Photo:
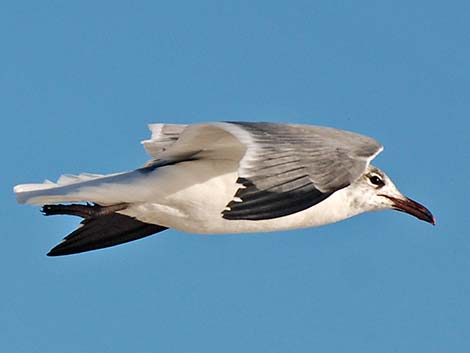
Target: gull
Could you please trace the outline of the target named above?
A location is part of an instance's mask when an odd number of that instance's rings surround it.
[[[364,212],[392,209],[405,212],[434,225],[436,220],[427,208],[403,195],[386,174],[369,163],[384,149],[375,139],[358,134],[328,127],[260,122],[215,122],[188,125],[170,124],[150,124],[151,138],[141,142],[152,159],[138,169],[107,175],[85,173],[78,175],[63,175],[55,182],[47,181],[37,184],[23,184],[13,187],[18,203],[40,205],[45,215],[73,215],[83,218],[79,227],[49,252],[49,256],[68,255],[113,246],[148,236],[170,228],[190,233],[209,234],[265,232],[318,226],[339,221]]]

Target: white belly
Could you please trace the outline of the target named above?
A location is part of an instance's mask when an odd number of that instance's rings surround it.
[[[260,232],[318,226],[323,224],[335,222],[354,215],[346,202],[346,189],[338,191],[325,200],[310,208],[294,214],[269,220],[227,220],[222,217],[222,212],[235,194],[239,186],[236,182],[238,176],[236,172],[237,163],[228,161],[193,161],[165,167],[155,171],[153,176],[149,175],[146,181],[148,192],[148,198],[121,212],[147,223],[152,223],[191,233],[229,233]],[[229,171],[224,174],[220,171]]]

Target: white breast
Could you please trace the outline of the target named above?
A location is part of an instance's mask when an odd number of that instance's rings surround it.
[[[239,186],[236,182],[237,176],[236,169],[238,164],[234,161],[206,161],[186,162],[160,169],[147,178],[146,186],[149,196],[144,202],[140,202],[121,212],[147,223],[159,224],[171,228],[192,233],[230,233],[259,232],[290,229],[317,226],[338,221],[356,215],[358,211],[350,207],[348,200],[348,188],[340,190],[315,206],[297,213],[275,219],[254,221],[248,220],[229,220],[222,218],[222,212],[232,199]]]

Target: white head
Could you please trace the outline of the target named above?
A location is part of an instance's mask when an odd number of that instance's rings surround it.
[[[435,225],[435,219],[429,210],[419,203],[408,198],[401,193],[387,175],[376,167],[369,165],[364,174],[347,188],[350,193],[349,197],[351,201],[351,208],[357,209],[363,212],[388,209],[392,209],[405,212],[431,224]]]

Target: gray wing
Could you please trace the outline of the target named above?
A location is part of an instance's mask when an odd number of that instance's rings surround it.
[[[182,161],[204,159],[239,161],[237,182],[240,186],[233,199],[222,212],[223,218],[237,220],[259,220],[277,218],[304,210],[324,200],[334,192],[349,185],[361,176],[372,159],[382,150],[382,146],[372,138],[345,131],[324,127],[268,123],[223,122],[215,123],[187,125],[170,125],[156,124],[150,125],[152,132],[152,139],[143,142],[146,149],[155,159],[146,166],[150,168]]]
[[[325,127],[264,123],[219,123],[218,125],[238,138],[247,148],[246,153],[240,161],[239,176],[238,182],[241,186],[223,214],[226,219],[238,219],[257,220],[277,218],[304,210],[324,200],[334,192],[349,185],[362,175],[369,163],[383,148],[378,142],[371,138],[353,133]]]

